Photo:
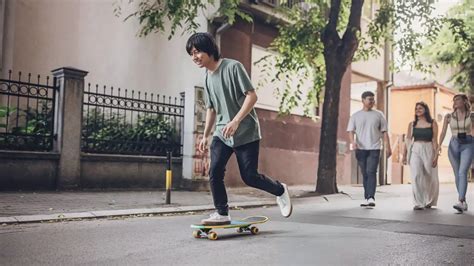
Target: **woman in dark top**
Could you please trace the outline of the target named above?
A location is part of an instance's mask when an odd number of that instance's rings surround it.
[[[422,210],[429,207],[436,206],[439,192],[439,187],[437,163],[438,159],[438,144],[437,140],[438,128],[437,122],[432,119],[429,108],[425,102],[417,102],[415,109],[415,120],[409,124],[408,128],[406,148],[404,152],[403,164],[410,164],[411,181],[413,192],[414,210]]]

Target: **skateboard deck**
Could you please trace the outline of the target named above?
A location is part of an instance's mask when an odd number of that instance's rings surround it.
[[[259,230],[258,228],[252,225],[256,224],[265,223],[270,218],[263,216],[251,216],[243,219],[231,220],[231,224],[221,225],[215,225],[193,224],[190,227],[198,230],[193,231],[193,238],[199,238],[206,237],[211,240],[217,240],[217,233],[211,230],[216,229],[225,229],[236,228],[238,233],[249,232],[253,235],[258,234]]]

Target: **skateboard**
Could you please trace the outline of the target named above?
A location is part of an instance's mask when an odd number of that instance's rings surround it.
[[[270,218],[263,216],[252,216],[237,220],[232,220],[230,224],[222,225],[215,225],[193,224],[190,227],[198,230],[193,231],[193,238],[199,238],[206,237],[210,240],[217,240],[217,233],[211,230],[216,229],[223,229],[236,228],[238,233],[249,232],[253,235],[259,234],[259,229],[252,225],[256,224],[265,223]]]

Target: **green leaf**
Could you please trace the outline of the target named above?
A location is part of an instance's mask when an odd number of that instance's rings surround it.
[[[9,112],[9,108],[4,106],[0,106],[0,118],[5,117],[6,117]]]

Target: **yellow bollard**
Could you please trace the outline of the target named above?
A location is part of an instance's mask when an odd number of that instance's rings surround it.
[[[168,167],[166,171],[166,197],[165,202],[166,204],[170,204],[171,202],[171,195],[172,179],[171,160],[171,152],[167,152],[167,161]]]

